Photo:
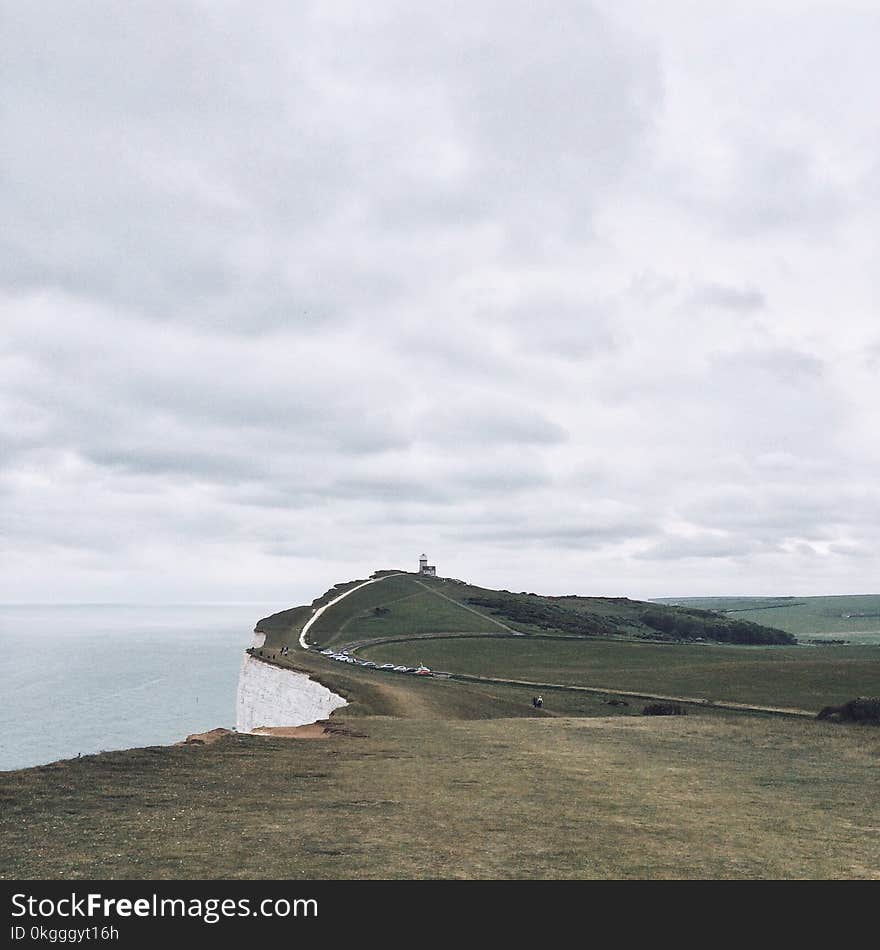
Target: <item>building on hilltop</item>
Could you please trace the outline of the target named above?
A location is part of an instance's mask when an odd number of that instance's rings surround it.
[[[421,575],[436,576],[436,566],[428,564],[426,554],[421,554],[419,562],[419,569],[418,573]]]

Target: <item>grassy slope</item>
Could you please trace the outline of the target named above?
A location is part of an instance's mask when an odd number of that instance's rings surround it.
[[[880,595],[846,595],[836,596],[784,598],[758,598],[746,597],[665,599],[663,603],[678,604],[712,610],[736,610],[728,616],[751,620],[780,628],[801,637],[819,634],[880,633]],[[868,614],[873,616],[843,618],[842,614]]]
[[[641,704],[635,703],[628,707],[609,707],[604,696],[562,692],[555,695],[544,710],[534,710],[530,702],[535,690],[509,685],[426,678],[370,671],[328,661],[318,655],[298,653],[276,658],[275,663],[312,674],[329,688],[350,701],[343,714],[361,716],[390,716],[404,718],[462,720],[529,717],[538,718],[569,716],[600,717],[641,714]],[[723,712],[706,710],[719,715]]]
[[[333,717],[367,737],[338,737],[314,742],[232,736],[212,746],[128,750],[0,775],[0,877],[258,878],[445,877],[880,877],[876,775],[880,730],[737,715],[700,707],[683,719],[642,718],[639,703],[614,709],[595,696],[554,691],[545,711],[532,710],[528,688],[378,674],[334,663],[296,648],[298,633],[313,610],[304,606],[261,621],[267,652],[289,643],[292,653],[277,662],[308,671],[352,702]],[[476,672],[514,671],[581,678],[616,677],[621,689],[649,681],[667,693],[676,685],[748,688],[785,683],[803,697],[810,675],[822,682],[822,698],[841,687],[849,698],[875,653],[847,665],[835,648],[757,649],[656,645],[632,642],[508,638],[499,640],[441,640],[369,648],[456,667],[473,657]],[[381,581],[330,609],[313,628],[322,642],[341,642],[442,627],[499,632],[497,625],[438,598],[426,599],[410,577]],[[582,601],[573,609],[617,611],[623,626],[631,609],[626,602]],[[464,598],[475,590],[437,580],[437,591]],[[385,603],[391,608],[378,622],[372,609]],[[315,601],[316,607],[339,594],[340,586]],[[813,659],[821,665],[811,672],[801,664]]]
[[[857,695],[876,694],[880,680],[880,647],[766,648],[650,643],[609,639],[553,640],[541,629],[542,638],[416,640],[363,648],[361,655],[377,660],[415,664],[423,662],[435,669],[544,682],[562,683],[816,710],[841,703]],[[338,645],[383,637],[446,631],[504,633],[493,621],[449,602],[500,593],[439,579],[421,579],[407,573],[363,588],[325,612],[308,633],[313,643]],[[458,716],[457,701],[448,698],[461,695],[463,714],[471,717],[481,707],[485,716],[520,714],[515,700],[513,714],[506,700],[487,704],[446,688],[445,684],[346,667],[297,651],[284,662],[317,674],[327,685],[357,702],[357,711],[366,714],[404,714]],[[582,598],[533,598],[539,602],[565,603],[569,608],[616,623],[619,633],[633,632],[633,619],[645,605],[624,599]],[[278,623],[274,642],[295,645],[306,614],[290,612],[287,636]],[[570,701],[555,694],[551,704],[561,713],[570,709]],[[579,708],[596,715],[594,705],[581,700]],[[375,607],[387,608],[388,613],[376,615]],[[336,595],[329,591],[317,604]]]
[[[309,629],[309,641],[320,646],[335,646],[361,639],[408,634],[454,632],[495,632],[509,630],[546,635],[619,636],[630,638],[675,638],[678,634],[664,634],[643,622],[644,613],[663,611],[670,617],[686,618],[689,611],[621,598],[570,597],[549,597],[485,589],[441,578],[424,578],[411,574],[401,574],[364,587],[326,610]],[[284,641],[278,637],[278,631],[290,617],[288,642],[292,645],[308,616],[306,608],[297,608],[260,622],[259,629],[269,633],[266,644],[270,648]],[[360,582],[351,582],[333,589],[314,602],[312,607],[319,607],[343,590]],[[772,636],[774,631],[765,629],[764,634]]]
[[[725,639],[720,630],[730,624],[755,623],[747,618],[737,616],[725,617],[696,610],[702,617],[694,617],[694,607],[679,608],[623,598],[586,597],[573,595],[558,597],[545,596],[527,592],[493,591],[453,582],[438,580],[436,589],[500,619],[509,626],[527,633],[556,631],[568,634],[672,639],[702,636],[708,639]],[[754,631],[765,642],[784,642],[790,638],[786,633],[765,626]],[[677,632],[662,633],[655,623],[645,623],[648,614],[659,615],[676,622]],[[715,629],[694,631],[689,635],[684,632],[687,621],[692,627],[696,620]]]
[[[358,591],[327,610],[310,629],[308,635],[311,642],[324,646],[358,639],[410,633],[455,632],[498,632],[499,626],[493,620],[436,595],[423,582],[409,574],[387,579]],[[376,607],[387,612],[376,614]]]
[[[392,659],[402,663],[424,662],[433,668],[507,678],[575,685],[597,685],[611,688],[815,710],[838,704],[859,695],[875,695],[880,685],[880,647],[740,647],[707,645],[632,643],[596,640],[570,641],[507,639],[503,640],[438,640],[390,644],[365,648],[359,654],[381,662]]]
[[[0,776],[3,832],[0,874],[12,878],[202,878],[515,877],[859,878],[880,876],[880,834],[874,789],[880,732],[808,722],[753,719],[507,719],[470,722],[355,718],[341,721],[367,736],[296,742],[235,735],[212,746],[164,748],[111,753]]]

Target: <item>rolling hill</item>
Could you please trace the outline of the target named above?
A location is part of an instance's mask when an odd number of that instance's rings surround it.
[[[820,709],[878,689],[880,646],[797,646],[791,633],[707,610],[704,600],[675,605],[596,597],[550,597],[481,588],[458,581],[389,571],[334,586],[314,601],[258,621],[266,642],[250,651],[265,662],[305,672],[349,701],[311,741],[229,733],[209,742],[107,753],[0,775],[0,878],[291,878],[880,878],[880,836],[874,788],[880,729],[816,720]],[[654,717],[641,714],[650,696],[677,696],[686,715]],[[450,676],[404,675],[375,667],[421,662]],[[342,651],[373,666],[337,660]],[[546,704],[536,709],[529,700],[539,690]]]
[[[416,575],[404,572],[383,571],[372,576],[382,581],[362,587],[325,611],[309,630],[309,641],[323,648],[365,639],[426,634],[513,634],[553,636],[606,637],[661,641],[710,641],[751,645],[794,644],[794,637],[780,629],[690,606],[671,606],[622,598],[587,597],[574,595],[557,597],[482,588],[456,580]],[[298,609],[261,621],[258,630],[265,632],[278,628],[299,631],[310,615]],[[363,580],[337,586],[312,603],[313,611]]]
[[[854,644],[880,644],[880,595],[835,595],[828,596],[673,598],[663,598],[658,603],[712,611],[729,618],[749,619],[762,624],[768,624],[795,635],[800,639],[844,639]]]
[[[310,672],[365,713],[458,718],[533,715],[527,690],[548,692],[546,711],[570,716],[625,715],[642,711],[639,703],[609,708],[609,697],[670,698],[711,709],[721,705],[800,711],[808,716],[857,696],[875,693],[880,682],[880,649],[827,645],[820,650],[797,645],[793,634],[706,611],[702,607],[662,605],[621,598],[539,596],[533,593],[489,590],[455,580],[386,571],[321,613],[308,629],[309,652],[296,649],[301,629],[318,610],[364,581],[351,581],[328,590],[308,608],[298,608],[261,620],[256,629],[268,634],[262,658]],[[344,650],[376,665],[426,666],[451,674],[452,678],[440,684],[337,663],[320,655],[320,649]],[[730,631],[739,631],[747,643],[737,643]],[[280,655],[283,646],[295,651]]]

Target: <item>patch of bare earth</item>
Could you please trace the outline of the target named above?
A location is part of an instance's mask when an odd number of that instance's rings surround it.
[[[350,737],[365,738],[366,734],[323,721],[315,723],[298,726],[257,727],[251,734],[268,736],[278,738],[305,739],[325,739],[333,737]]]
[[[233,734],[232,730],[220,727],[206,732],[188,735],[185,740],[175,744],[178,745],[188,745],[211,744],[229,735]]]

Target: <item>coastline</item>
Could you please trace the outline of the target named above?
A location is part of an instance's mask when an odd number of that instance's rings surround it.
[[[325,720],[337,709],[348,705],[347,701],[303,672],[282,668],[245,653],[240,674],[237,698],[236,731],[245,734],[255,734],[255,730],[272,727],[299,727]]]
[[[86,758],[110,752],[131,751],[142,748],[172,747],[187,744],[208,742],[227,734],[241,734],[290,738],[315,738],[335,731],[325,723],[334,711],[347,705],[347,701],[303,672],[284,668],[255,657],[244,650],[236,690],[235,724],[232,729],[222,726],[196,728],[188,733],[182,731],[175,737],[160,741],[97,749],[76,755],[70,754],[43,761],[0,769],[4,773],[48,767],[78,758]],[[266,634],[254,629],[250,648],[259,649],[265,644]]]
[[[110,751],[173,744],[188,734],[235,726],[235,703],[243,650],[249,645],[256,618],[278,609],[277,601],[228,604],[70,604],[0,605],[0,659],[5,695],[0,712],[4,734],[0,756],[0,771],[7,772]]]
[[[245,734],[258,734],[256,730],[269,728],[307,726],[326,719],[336,710],[348,704],[346,700],[311,678],[306,673],[288,669],[263,661],[249,651],[260,649],[265,645],[266,634],[260,631],[258,623],[253,632],[249,649],[244,652],[238,683],[236,703],[236,731]]]

